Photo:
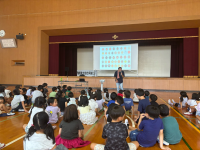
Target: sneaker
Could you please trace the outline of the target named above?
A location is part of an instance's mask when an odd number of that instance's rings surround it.
[[[0,143],[0,149],[4,148],[5,146],[5,144],[4,143]]]
[[[18,109],[18,112],[25,112],[24,109]]]
[[[172,104],[170,98],[168,101],[169,106],[170,105]]]
[[[53,126],[51,127],[55,130],[57,126]]]
[[[16,114],[14,113],[11,112],[7,113],[7,116],[11,116]]]
[[[168,146],[169,144],[169,143],[163,140],[163,145],[164,145]],[[158,144],[159,142],[160,144],[159,140],[159,136],[157,139]]]
[[[183,113],[186,115],[192,115],[192,113],[188,112]]]
[[[200,120],[198,120],[198,124],[200,124]]]
[[[125,123],[124,123],[127,127],[128,130],[129,128],[129,126],[128,119],[125,119]]]
[[[177,103],[173,100],[172,98],[172,103]]]

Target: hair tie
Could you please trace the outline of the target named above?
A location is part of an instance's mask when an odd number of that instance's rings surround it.
[[[34,126],[33,123],[31,126],[35,127]]]

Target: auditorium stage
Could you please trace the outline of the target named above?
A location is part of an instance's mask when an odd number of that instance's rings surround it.
[[[123,85],[124,89],[134,90],[135,88],[139,88],[151,90],[161,90],[178,91],[182,90],[187,91],[200,91],[200,79],[198,78],[153,78],[133,77],[125,77],[124,79],[124,83]],[[37,86],[46,83],[50,86],[58,86],[58,81],[62,80],[61,79],[61,77],[63,81],[67,81],[67,77],[65,76],[24,76],[23,78],[23,82],[22,86]],[[85,78],[85,81],[88,81],[88,86],[94,88],[101,88],[100,79],[105,79],[104,86],[104,88],[112,88],[110,89],[116,88],[116,83],[115,85],[114,77],[86,77],[74,76],[70,76],[69,78],[68,76],[68,81],[76,81],[80,79],[78,78]],[[66,85],[70,86],[73,86],[71,82]]]

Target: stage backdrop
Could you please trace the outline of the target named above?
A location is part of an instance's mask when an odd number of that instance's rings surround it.
[[[72,66],[72,67],[69,73],[74,76],[76,75],[77,65],[77,48],[90,48],[97,44],[122,44],[135,43],[139,43],[139,46],[143,46],[166,45],[171,45],[171,69],[170,76],[173,77],[194,76],[198,76],[198,36],[198,28],[192,29],[179,29],[156,31],[146,31],[138,32],[118,33],[99,34],[85,35],[75,35],[57,36],[53,36],[49,38],[50,45],[49,46],[49,74],[55,74],[64,75],[65,67]],[[117,35],[119,40],[126,40],[135,39],[131,41],[119,41],[115,42],[112,38],[113,35]],[[96,42],[92,43],[91,41],[101,41],[100,43]],[[101,42],[109,40],[112,42]],[[65,63],[69,60],[72,60],[67,63]],[[65,52],[70,51],[72,52]]]

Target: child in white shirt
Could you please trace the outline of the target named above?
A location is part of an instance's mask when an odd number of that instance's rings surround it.
[[[172,98],[172,103],[169,98],[168,102],[170,105],[174,105],[180,109],[185,108],[183,107],[187,107],[186,106],[188,99],[187,93],[185,91],[181,91],[180,94],[179,100],[180,99],[179,103],[176,103]]]
[[[24,140],[23,143],[24,150],[47,150],[54,148],[55,144],[54,130],[49,122],[49,116],[44,112],[39,112],[35,114],[33,118],[33,124],[28,131],[27,135],[26,135]]]
[[[188,99],[187,104],[190,106],[186,109],[190,112],[186,112],[183,114],[188,115],[192,115],[196,113],[196,110],[197,102],[195,101],[199,100],[199,97],[197,93],[193,93],[192,95],[192,99],[189,100]]]
[[[67,101],[67,106],[68,106],[72,104],[76,105],[77,107],[76,100],[74,97],[74,95],[71,91],[70,93],[69,91],[68,96],[69,97]]]
[[[109,93],[107,88],[104,88],[104,94],[103,94],[105,101],[109,102],[111,99],[110,95],[112,94],[110,93]]]
[[[139,102],[139,100],[136,94],[137,89],[134,90],[133,98],[133,102]]]
[[[98,103],[96,101],[96,97],[97,97],[95,93],[96,92],[93,92],[90,94],[89,105],[92,111],[96,112],[98,115]]]

